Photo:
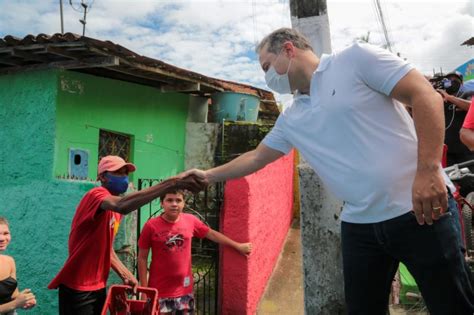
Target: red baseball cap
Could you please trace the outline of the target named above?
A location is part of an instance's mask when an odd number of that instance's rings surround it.
[[[125,160],[118,156],[111,155],[103,157],[99,162],[98,167],[98,173],[99,175],[107,171],[116,171],[125,166],[127,166],[127,168],[129,172],[133,172],[136,170],[136,166],[134,164],[125,162]]]

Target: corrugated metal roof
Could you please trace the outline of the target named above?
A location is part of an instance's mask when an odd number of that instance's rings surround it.
[[[23,38],[18,38],[10,35],[0,38],[0,75],[35,69],[57,68],[68,69],[105,77],[153,86],[164,91],[175,91],[200,95],[207,95],[220,91],[230,91],[246,93],[256,95],[261,98],[260,112],[271,119],[278,115],[278,109],[272,92],[245,84],[213,78],[169,64],[159,60],[140,55],[122,46],[109,41],[104,41],[71,33],[59,34],[52,35],[41,34],[35,35],[28,35]]]

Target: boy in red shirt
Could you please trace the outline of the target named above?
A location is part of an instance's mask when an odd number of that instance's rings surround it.
[[[141,286],[156,288],[159,292],[160,314],[165,315],[173,314],[178,311],[182,314],[193,314],[194,308],[192,264],[191,259],[191,243],[192,237],[207,238],[217,243],[230,246],[243,255],[248,255],[252,249],[252,243],[239,243],[232,240],[221,233],[211,229],[193,215],[182,212],[185,204],[183,191],[176,190],[166,193],[161,199],[161,205],[163,209],[163,214],[156,218],[150,219],[143,228],[139,240],[139,246],[138,269]],[[147,275],[147,263],[150,247],[152,252],[149,279]]]
[[[103,186],[94,188],[85,194],[76,210],[72,223],[68,244],[69,256],[62,269],[49,285],[49,289],[59,288],[59,315],[88,315],[101,314],[106,296],[106,284],[111,266],[125,283],[136,287],[138,282],[132,273],[124,266],[115,253],[112,246],[114,237],[121,217],[135,210],[157,198],[170,189],[180,188],[195,191],[203,186],[191,177],[169,179],[147,189],[129,194],[123,197],[119,196],[128,189],[128,174],[136,169],[135,165],[126,162],[118,156],[106,156],[100,160],[98,167],[98,178]]]

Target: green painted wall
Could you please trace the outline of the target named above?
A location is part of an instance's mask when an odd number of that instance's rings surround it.
[[[132,160],[137,166],[137,171],[132,175],[136,185],[138,178],[162,178],[171,176],[182,170],[184,165],[185,126],[187,117],[189,97],[185,94],[171,93],[161,93],[156,89],[120,81],[107,79],[74,72],[60,72],[58,86],[57,131],[54,175],[68,174],[68,148],[81,148],[89,151],[89,178],[96,179],[98,156],[99,128],[126,134],[132,136]]]
[[[31,288],[37,296],[39,306],[28,314],[56,314],[57,293],[45,288],[66,258],[67,250],[66,245],[71,220],[77,201],[93,185],[85,183],[75,183],[53,180],[55,121],[55,104],[57,96],[57,76],[55,71],[43,71],[4,76],[0,76],[0,141],[1,145],[0,168],[0,215],[7,217],[10,222],[10,228],[12,232],[12,242],[7,253],[15,258],[17,265],[17,272],[20,288]]]
[[[16,258],[20,288],[31,288],[37,296],[38,306],[27,314],[57,314],[57,292],[45,288],[62,266],[67,256],[67,242],[71,221],[78,203],[84,193],[93,187],[93,183],[87,182],[56,180],[56,176],[67,173],[68,153],[69,147],[88,149],[90,154],[89,177],[95,179],[96,173],[99,127],[132,135],[132,160],[139,167],[133,178],[136,185],[138,178],[164,178],[175,174],[183,169],[186,118],[188,99],[186,95],[159,93],[154,89],[123,82],[110,80],[78,73],[63,71],[37,71],[25,73],[0,76],[0,151],[0,215],[9,218],[13,242],[6,253]],[[130,237],[121,235],[123,240]]]
[[[97,172],[99,136],[100,129],[126,134],[132,136],[131,151],[131,161],[137,165],[137,171],[131,174],[130,178],[138,189],[138,178],[165,178],[175,175],[184,169],[184,153],[189,96],[177,93],[161,93],[156,89],[126,82],[102,78],[74,72],[65,71],[59,73],[58,86],[57,121],[57,134],[55,146],[55,162],[54,175],[59,176],[68,173],[69,148],[84,149],[89,152],[89,178],[95,179]],[[146,222],[148,211],[142,211],[141,226]]]

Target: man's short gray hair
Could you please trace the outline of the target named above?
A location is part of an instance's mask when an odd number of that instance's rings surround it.
[[[284,43],[290,41],[296,47],[303,50],[309,50],[313,51],[309,41],[306,37],[297,31],[293,29],[289,28],[281,28],[274,31],[262,39],[262,41],[257,45],[256,49],[257,55],[268,43],[268,47],[267,51],[275,54],[279,54],[282,48]]]

